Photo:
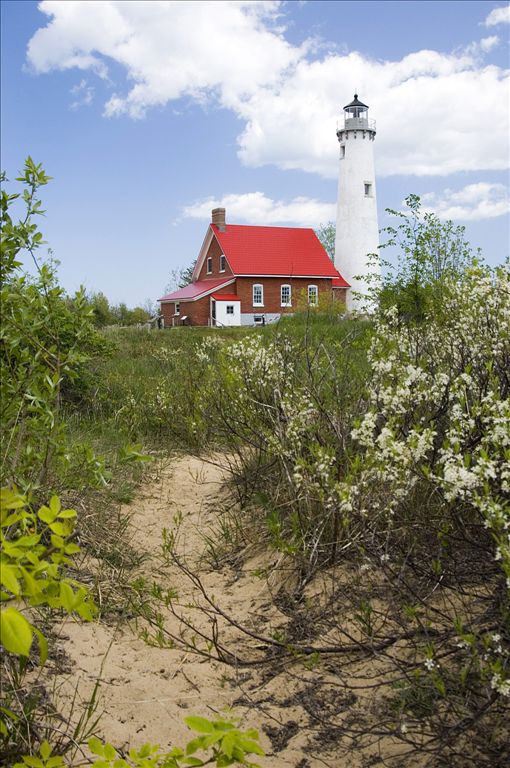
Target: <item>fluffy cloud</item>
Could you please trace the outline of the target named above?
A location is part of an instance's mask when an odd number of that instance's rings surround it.
[[[459,171],[504,170],[508,165],[508,71],[484,63],[484,56],[499,43],[495,35],[448,54],[423,49],[396,61],[375,61],[357,52],[321,54],[308,42],[298,47],[286,41],[279,2],[243,0],[239,2],[141,2],[44,0],[39,7],[50,19],[47,26],[38,30],[29,43],[27,56],[36,73],[76,67],[107,77],[110,61],[122,66],[130,84],[123,93],[115,93],[105,105],[105,114],[143,117],[147,110],[185,96],[201,102],[211,101],[233,111],[245,124],[239,139],[239,156],[247,166],[270,164],[286,169],[300,169],[333,178],[337,175],[336,123],[341,114],[342,101],[351,99],[353,82],[357,84],[361,96],[371,107],[371,116],[379,118],[376,158],[379,175],[446,175]],[[492,12],[484,23],[492,27],[502,14]]]
[[[229,194],[220,199],[210,198],[191,205],[183,209],[183,216],[196,219],[210,220],[212,209],[216,207],[225,207],[227,219],[236,223],[245,222],[254,225],[280,225],[315,226],[336,218],[336,204],[323,202],[305,197],[298,197],[288,202],[276,201],[268,197],[261,192],[254,192],[241,194]]]
[[[494,8],[489,14],[485,20],[484,24],[488,27],[494,26],[498,25],[502,23],[510,23],[510,5]]]
[[[457,191],[447,189],[440,193],[429,193],[422,196],[423,210],[434,211],[440,218],[460,221],[472,221],[497,217],[508,213],[510,209],[510,202],[507,188],[502,184],[481,182],[468,185]]]
[[[148,108],[165,104],[186,95],[199,100],[214,96],[225,106],[233,108],[262,87],[274,86],[283,72],[303,55],[304,50],[289,45],[275,25],[279,2],[244,0],[233,2],[161,2],[101,0],[43,0],[38,8],[52,19],[47,26],[38,30],[29,42],[27,54],[29,62],[38,73],[75,67],[95,70],[106,78],[108,59],[121,65],[134,85],[126,95],[114,94],[105,106],[106,115],[127,114],[135,118],[143,117]]]

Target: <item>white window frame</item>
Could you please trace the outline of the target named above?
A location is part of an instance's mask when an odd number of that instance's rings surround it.
[[[210,256],[208,257],[207,258],[207,274],[212,274],[213,268],[213,260],[211,256]]]
[[[307,289],[308,303],[311,306],[317,306],[318,304],[318,297],[319,295],[318,286],[314,284],[310,284]],[[316,299],[312,301],[311,294],[311,289],[314,289],[313,293]]]
[[[252,305],[258,307],[264,307],[264,288],[263,284],[254,284],[252,288]],[[260,289],[260,301],[256,301],[255,298],[256,289]]]
[[[224,254],[221,254],[220,257],[220,273],[225,272],[226,258]]]
[[[180,302],[175,302],[175,315],[180,315]]]
[[[292,307],[292,288],[290,284],[282,284],[280,289],[281,307]],[[284,289],[288,289],[288,300],[284,302],[284,297],[283,293]]]

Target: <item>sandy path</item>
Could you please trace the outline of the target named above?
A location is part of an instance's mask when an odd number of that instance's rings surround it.
[[[187,714],[196,714],[211,718],[240,699],[258,695],[268,682],[259,681],[253,672],[244,670],[240,673],[225,664],[205,660],[181,649],[165,649],[149,646],[137,635],[134,628],[124,625],[116,627],[101,623],[89,624],[66,623],[61,642],[72,663],[72,675],[63,684],[78,686],[80,697],[86,700],[97,678],[101,679],[100,709],[103,713],[100,724],[100,733],[117,747],[153,742],[165,747],[184,744],[192,737],[182,720]],[[145,575],[175,588],[185,602],[190,594],[190,585],[174,565],[162,569],[158,557],[161,547],[163,527],[176,532],[176,517],[181,518],[178,527],[177,551],[196,564],[205,547],[203,534],[214,524],[222,497],[221,490],[225,475],[219,467],[193,457],[180,457],[163,469],[158,478],[140,489],[135,499],[125,510],[131,514],[132,543],[151,554],[141,568]],[[259,727],[262,744],[269,756],[260,759],[261,765],[285,768],[313,768],[326,765],[342,765],[304,756],[299,725],[303,712],[289,705],[283,712],[273,709],[269,702],[259,710],[249,707],[235,706],[242,728]],[[265,582],[253,576],[253,562],[240,572],[226,566],[218,571],[199,564],[206,588],[240,620],[249,622],[252,615],[270,614],[278,624],[278,611],[270,607]],[[266,723],[276,732],[292,736],[277,754],[273,753],[271,743],[260,727]],[[177,630],[175,617],[168,617],[172,631]],[[195,619],[204,626],[204,616]]]
[[[119,748],[153,742],[165,748],[184,745],[193,737],[182,720],[188,713],[212,718],[232,706],[241,728],[258,728],[267,757],[258,760],[263,768],[361,768],[379,761],[375,750],[358,750],[346,756],[334,732],[320,729],[321,712],[327,718],[331,706],[343,703],[336,678],[325,670],[307,669],[301,663],[289,664],[274,677],[264,669],[239,668],[202,658],[181,648],[163,649],[147,645],[140,637],[140,629],[123,623],[116,627],[109,623],[82,624],[66,622],[59,643],[69,658],[72,673],[57,680],[67,694],[77,686],[81,700],[87,701],[97,678],[101,680],[99,734]],[[254,542],[242,552],[244,562],[212,569],[202,555],[207,547],[205,538],[218,524],[218,514],[225,506],[225,471],[213,464],[190,456],[174,458],[155,478],[140,488],[134,501],[122,510],[131,515],[130,530],[133,545],[148,554],[139,571],[146,579],[177,590],[184,615],[191,616],[195,625],[210,634],[210,618],[190,606],[198,598],[189,581],[174,564],[164,564],[160,556],[163,528],[176,535],[176,552],[201,579],[206,589],[228,613],[245,626],[256,628],[267,637],[276,630],[284,629],[289,619],[277,609],[269,591],[275,588],[259,575],[268,566],[274,565],[275,555]],[[220,624],[220,636],[231,650],[253,657],[254,643],[230,627]],[[168,611],[164,625],[176,635],[183,627]],[[345,698],[345,713],[352,711],[352,703]],[[319,686],[331,679],[333,687],[324,689]],[[319,716],[310,719],[310,705]]]

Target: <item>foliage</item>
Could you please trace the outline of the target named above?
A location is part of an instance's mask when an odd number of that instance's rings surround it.
[[[33,218],[43,212],[36,192],[50,180],[41,168],[28,157],[22,177],[17,178],[24,186],[23,194],[9,194],[2,189],[1,220],[2,231],[1,250],[1,265],[2,283],[1,292],[2,314],[0,373],[1,419],[5,442],[1,482],[18,485],[24,490],[44,485],[58,462],[66,461],[65,427],[61,418],[62,400],[72,389],[89,357],[104,351],[104,344],[92,327],[84,291],[79,291],[73,299],[68,299],[56,280],[55,267],[50,263],[40,266],[36,258],[37,249],[43,244],[42,237]],[[37,268],[36,278],[20,273],[19,255],[26,250]],[[12,204],[21,196],[25,207],[25,214],[16,224],[11,217]]]
[[[150,321],[158,312],[157,307],[148,301],[144,307],[136,307],[132,309],[128,309],[127,305],[121,302],[119,305],[110,305],[108,298],[101,292],[90,295],[87,300],[88,304],[92,310],[92,315],[93,321],[96,327],[102,328],[115,325],[124,326],[141,325]]]
[[[383,308],[396,307],[400,316],[409,320],[424,321],[430,311],[443,303],[443,287],[450,281],[461,278],[465,271],[472,264],[473,258],[469,243],[465,239],[465,228],[450,221],[442,222],[434,213],[422,213],[420,197],[411,194],[405,200],[407,212],[386,209],[388,213],[396,217],[399,223],[383,229],[389,239],[382,247],[391,249],[396,255],[396,262],[383,260],[384,271],[382,282],[373,285],[375,300]]]
[[[183,288],[192,282],[193,273],[196,265],[196,259],[186,267],[172,270],[170,276],[169,282],[166,287],[166,292],[172,292],[178,289]]]
[[[130,748],[127,756],[123,757],[110,743],[105,743],[94,737],[89,740],[88,746],[94,756],[91,763],[99,768],[183,768],[189,766],[215,765],[219,768],[225,768],[232,765],[242,765],[248,768],[258,768],[257,764],[248,759],[249,754],[263,755],[264,753],[258,742],[258,734],[256,730],[240,731],[233,722],[218,718],[212,721],[202,717],[191,716],[184,719],[189,728],[200,735],[188,743],[185,749],[174,748],[164,753],[157,745],[145,744],[140,749]],[[40,757],[24,757],[22,763],[16,763],[13,768],[65,768],[65,763],[61,756],[52,756],[52,750],[47,741],[40,746]],[[195,755],[201,751],[207,752],[208,756],[202,759]]]
[[[336,227],[334,222],[330,221],[325,224],[320,224],[316,232],[316,234],[331,260],[334,261],[335,253],[335,249]]]
[[[4,700],[0,720],[0,743],[5,754],[21,739],[30,738],[30,721],[20,702],[19,692],[35,636],[39,646],[39,661],[42,666],[48,657],[48,645],[45,636],[34,622],[34,617],[41,614],[42,607],[61,609],[70,614],[74,613],[83,620],[91,621],[96,610],[89,590],[78,581],[65,575],[65,567],[71,564],[74,556],[80,552],[80,547],[73,541],[76,513],[73,509],[62,509],[59,498],[55,496],[36,512],[32,510],[26,497],[18,493],[16,489],[2,488],[0,515],[0,577],[1,585],[0,640],[4,650],[4,663],[8,669],[8,678],[16,682],[14,686],[6,683],[3,688]]]

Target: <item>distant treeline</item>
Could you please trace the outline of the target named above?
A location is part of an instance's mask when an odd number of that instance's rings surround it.
[[[88,295],[87,300],[93,312],[93,321],[96,327],[104,327],[113,325],[126,326],[136,325],[148,322],[159,313],[159,308],[148,299],[143,306],[137,306],[131,309],[123,302],[115,305],[110,303],[107,297],[102,292],[98,292]]]

